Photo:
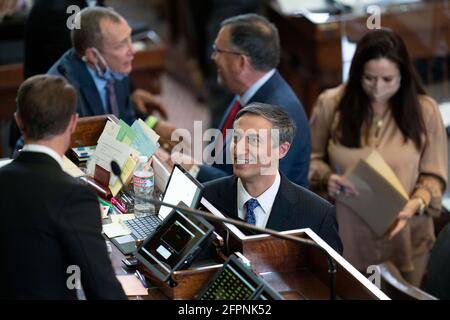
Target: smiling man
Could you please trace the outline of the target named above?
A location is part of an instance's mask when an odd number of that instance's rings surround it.
[[[132,90],[129,75],[132,70],[132,63],[135,53],[132,45],[131,34],[132,30],[125,19],[111,8],[95,7],[90,7],[82,10],[76,17],[75,22],[81,27],[72,30],[71,34],[72,46],[50,69],[48,73],[54,75],[62,75],[77,89],[79,96],[77,103],[77,111],[82,117],[105,114],[114,114],[119,118],[130,124],[138,117],[145,118],[154,107],[162,116],[167,117],[164,108],[152,94],[141,89]]]
[[[217,179],[205,184],[204,197],[223,213],[234,218],[239,218],[258,227],[274,229],[280,231],[304,228],[310,228],[338,252],[343,253],[342,244],[339,238],[334,206],[306,189],[293,183],[284,175],[279,173],[279,161],[288,155],[296,131],[295,124],[285,112],[278,107],[260,103],[252,103],[237,113],[234,123],[234,129],[233,138],[230,146],[233,162],[233,171],[234,175]]]

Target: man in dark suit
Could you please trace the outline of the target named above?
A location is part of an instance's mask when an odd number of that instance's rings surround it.
[[[425,290],[439,299],[450,299],[450,222],[445,228],[440,231],[430,255],[430,259],[427,268],[427,276]]]
[[[80,28],[73,29],[71,33],[73,48],[66,52],[49,70],[48,74],[63,75],[78,91],[78,97],[77,110],[81,117],[112,113],[131,125],[136,118],[136,112],[135,107],[131,100],[131,87],[128,75],[132,69],[132,62],[134,55],[131,39],[131,29],[125,19],[113,10],[109,8],[93,7],[83,9],[78,16]],[[144,109],[139,111],[144,113]]]
[[[0,169],[0,190],[2,197],[0,204],[0,254],[5,260],[0,265],[0,299],[77,299],[76,289],[80,281],[87,299],[126,299],[123,290],[116,278],[107,251],[105,241],[101,234],[101,221],[98,201],[92,191],[67,174],[62,171],[62,157],[69,146],[71,135],[75,129],[78,117],[76,113],[76,90],[61,77],[41,75],[27,79],[21,86],[18,91],[16,120],[25,140],[25,145],[16,160]]]
[[[217,67],[219,83],[233,93],[235,97],[228,108],[218,129],[223,133],[216,138],[216,154],[209,159],[203,159],[208,165],[200,165],[197,178],[201,182],[232,174],[234,168],[226,160],[229,155],[229,135],[226,134],[226,130],[231,128],[235,116],[238,111],[250,103],[257,102],[275,105],[287,113],[293,120],[297,127],[297,132],[291,146],[291,150],[287,156],[280,161],[280,171],[296,184],[307,187],[310,156],[310,131],[304,108],[290,87],[276,69],[279,62],[280,49],[278,29],[264,17],[254,14],[245,14],[226,19],[222,23],[214,44],[212,58]],[[192,161],[184,157],[178,158],[172,155],[172,159],[177,162],[181,162],[188,170],[192,169]]]
[[[53,64],[48,73],[54,75],[62,75],[75,87],[78,93],[77,110],[81,117],[105,114],[114,114],[119,118],[131,125],[137,117],[145,119],[153,110],[157,110],[163,118],[168,117],[165,108],[155,96],[148,92],[139,88],[133,89],[128,75],[131,71],[134,52],[131,41],[131,29],[126,20],[111,8],[95,7],[90,7],[82,10],[73,23],[81,27],[72,29],[71,35],[73,48],[68,50]],[[16,146],[17,136],[12,128],[10,146],[15,147],[16,151],[22,147],[23,141],[19,140]],[[35,10],[47,11],[53,8],[59,12],[62,8],[61,4],[47,7],[40,2],[34,5],[39,7]],[[66,41],[61,38],[57,45],[48,45],[54,49],[58,46],[62,48]],[[154,117],[150,115],[147,119],[149,125],[155,126]],[[27,72],[31,72],[38,65],[32,65]],[[61,30],[56,30],[58,37],[62,36]],[[68,15],[60,13],[67,21]],[[64,25],[65,33],[68,26]],[[159,133],[162,137],[167,139],[163,134]]]
[[[302,228],[310,228],[339,253],[343,252],[342,243],[338,234],[338,229],[334,206],[306,189],[293,183],[283,174],[279,172],[279,160],[285,157],[290,151],[290,147],[295,135],[295,124],[286,113],[277,107],[259,103],[252,103],[237,113],[234,123],[234,130],[231,145],[234,175],[214,180],[205,184],[204,197],[223,213],[235,218],[239,218],[257,226],[281,231]]]

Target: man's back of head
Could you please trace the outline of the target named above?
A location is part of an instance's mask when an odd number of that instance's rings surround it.
[[[50,139],[64,133],[76,112],[76,90],[63,78],[58,76],[44,75],[37,75],[26,80],[19,88],[17,98],[17,107],[16,118],[19,122],[19,126],[26,140],[36,141]]]

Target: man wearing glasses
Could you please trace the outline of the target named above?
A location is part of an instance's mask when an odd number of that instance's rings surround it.
[[[280,56],[279,36],[276,27],[265,18],[255,14],[246,14],[230,18],[223,21],[213,47],[212,58],[217,67],[218,75],[218,82],[234,94],[234,98],[227,110],[219,127],[222,133],[223,141],[219,141],[222,147],[222,151],[215,155],[215,161],[212,166],[202,165],[196,178],[202,182],[232,174],[232,164],[226,161],[230,138],[226,130],[231,128],[235,117],[238,111],[251,102],[258,102],[270,104],[277,106],[287,113],[293,120],[297,127],[297,132],[294,138],[288,155],[280,161],[280,170],[294,183],[307,187],[307,176],[309,167],[310,145],[310,133],[306,115],[302,105],[290,87],[276,70]]]

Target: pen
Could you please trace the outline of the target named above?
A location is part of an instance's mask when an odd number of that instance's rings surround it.
[[[341,173],[341,170],[339,165],[336,165],[336,172],[340,177]],[[340,188],[339,192],[344,193],[346,193],[346,189],[345,187],[341,185]]]
[[[126,213],[126,209],[122,203],[117,199],[114,197],[111,198],[111,203],[122,213]]]
[[[134,274],[139,280],[146,289],[148,288],[145,278],[142,275],[137,269]]]

